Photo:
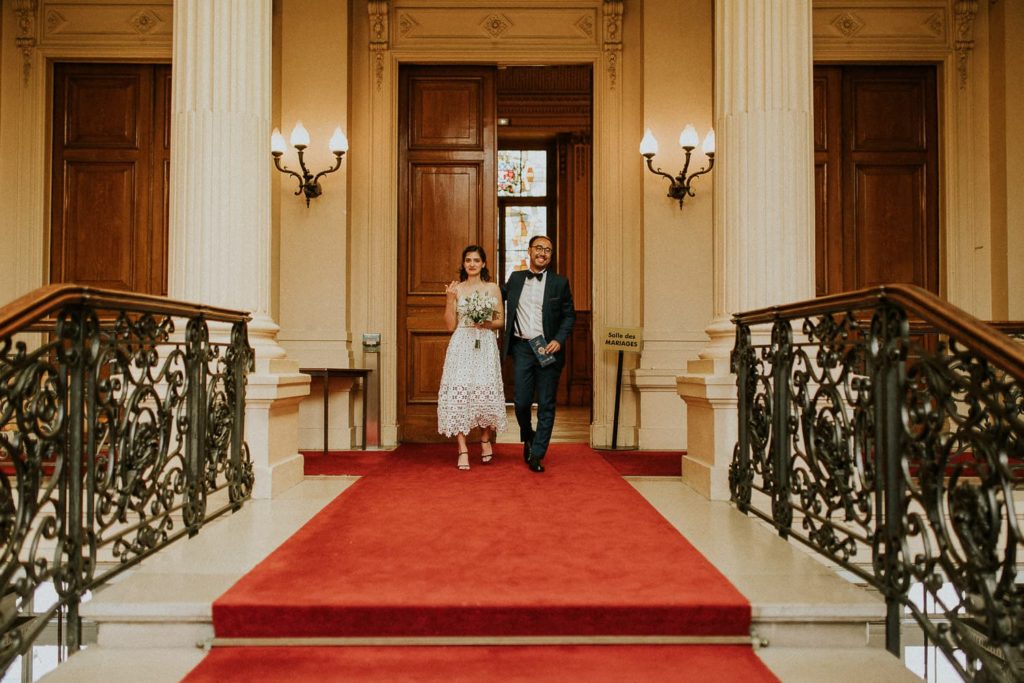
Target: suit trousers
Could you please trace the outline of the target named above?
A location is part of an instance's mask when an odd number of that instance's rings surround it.
[[[513,338],[510,350],[514,364],[514,404],[516,417],[520,428],[521,441],[532,441],[532,455],[539,460],[543,458],[549,443],[554,423],[556,403],[556,394],[561,371],[564,364],[564,355],[559,351],[556,362],[544,367],[540,365],[533,350],[527,341]],[[535,391],[538,405],[536,430],[532,426],[532,405]]]

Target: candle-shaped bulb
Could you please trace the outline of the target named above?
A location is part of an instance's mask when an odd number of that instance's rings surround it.
[[[284,138],[279,129],[275,127],[272,133],[271,140],[271,151],[275,154],[283,154],[286,149],[286,143]]]
[[[308,147],[310,140],[309,134],[300,121],[296,123],[296,124],[291,134],[290,139],[291,144],[296,147]]]
[[[340,127],[336,127],[332,136],[329,142],[329,148],[332,153],[344,153],[348,151],[348,140]]]
[[[642,155],[656,155],[658,152],[658,144],[656,139],[649,128],[647,128],[641,140],[639,150]]]
[[[706,155],[713,155],[716,150],[716,141],[715,134],[713,129],[709,129],[704,141],[702,148]]]
[[[679,136],[679,143],[682,148],[691,150],[697,146],[699,139],[697,132],[692,124],[687,124],[687,125]]]

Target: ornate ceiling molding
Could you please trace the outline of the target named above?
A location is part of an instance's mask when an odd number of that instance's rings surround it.
[[[27,85],[30,77],[33,53],[37,43],[36,34],[36,24],[38,4],[36,0],[14,0],[14,11],[17,23],[17,32],[16,43],[17,47],[22,54],[23,62],[23,84]]]
[[[136,32],[142,35],[148,34],[152,32],[162,23],[162,19],[153,11],[147,9],[136,13],[128,20],[129,26]]]
[[[849,12],[843,12],[835,17],[831,23],[844,37],[851,38],[861,31],[865,24],[859,17]]]
[[[954,5],[955,30],[956,32],[955,47],[957,59],[957,65],[961,89],[966,87],[968,76],[968,57],[974,46],[973,33],[974,22],[978,9],[978,0],[957,0]]]
[[[622,30],[623,0],[605,0],[603,4],[604,23],[603,48],[606,58],[610,88],[614,89],[617,81],[618,67],[622,49]]]
[[[380,92],[383,86],[385,66],[385,54],[389,48],[389,21],[390,5],[388,0],[369,0],[368,5],[370,32],[369,45],[374,71],[377,90]],[[399,19],[399,24],[404,32],[411,29],[409,22],[416,23],[409,18],[404,16]]]

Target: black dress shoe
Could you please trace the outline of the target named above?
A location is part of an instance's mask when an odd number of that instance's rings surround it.
[[[541,463],[539,459],[531,457],[528,461],[528,466],[530,470],[534,472],[541,473],[545,471],[544,467]]]
[[[523,452],[524,462],[529,463],[532,455],[532,440],[528,440],[523,442]]]

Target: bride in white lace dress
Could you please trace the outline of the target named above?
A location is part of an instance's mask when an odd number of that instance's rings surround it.
[[[484,248],[472,244],[463,250],[460,281],[452,281],[446,288],[445,324],[452,333],[447,350],[438,398],[438,432],[449,437],[456,436],[459,454],[457,467],[461,470],[470,469],[466,436],[474,428],[481,428],[482,463],[489,463],[493,455],[493,444],[498,430],[505,430],[507,423],[499,350],[495,331],[505,326],[500,287],[490,279]]]

